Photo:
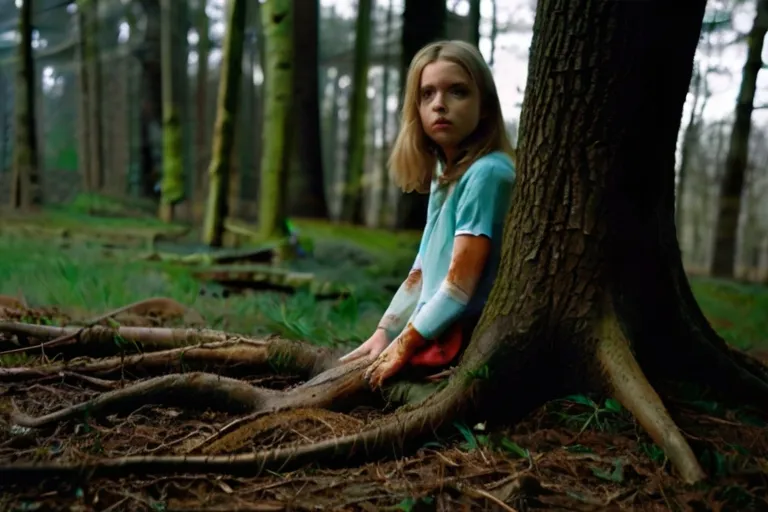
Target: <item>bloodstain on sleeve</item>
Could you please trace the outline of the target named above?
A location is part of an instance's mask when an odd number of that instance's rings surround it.
[[[486,263],[491,246],[491,240],[485,236],[459,235],[455,239],[451,263],[445,281],[465,294],[469,298],[474,291],[480,279]]]

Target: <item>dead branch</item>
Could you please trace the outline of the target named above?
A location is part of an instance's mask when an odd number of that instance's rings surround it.
[[[205,329],[181,328],[125,327],[114,328],[97,325],[88,328],[83,331],[81,327],[73,326],[60,327],[12,322],[0,322],[0,332],[16,335],[21,335],[43,340],[55,339],[70,335],[76,335],[78,345],[100,345],[104,348],[115,346],[114,353],[121,352],[116,341],[124,341],[142,350],[158,350],[205,343],[212,343],[224,341],[234,336],[224,332]],[[30,348],[45,348],[45,344],[31,345]]]

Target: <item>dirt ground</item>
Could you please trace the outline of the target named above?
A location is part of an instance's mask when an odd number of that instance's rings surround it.
[[[377,460],[351,467],[327,469],[321,463],[290,473],[272,473],[255,478],[199,474],[176,476],[135,475],[129,478],[59,483],[41,481],[25,488],[0,484],[0,510],[233,511],[328,510],[635,510],[768,510],[768,429],[765,416],[717,408],[717,404],[671,403],[675,416],[712,481],[696,486],[684,486],[670,471],[669,463],[636,423],[623,411],[607,404],[598,411],[582,398],[549,403],[509,429],[490,431],[457,423],[455,436],[427,443],[405,458]],[[71,461],[141,454],[182,454],[199,447],[203,453],[243,453],[285,442],[304,442],[352,433],[380,412],[362,407],[347,415],[317,410],[296,411],[276,418],[267,416],[250,422],[249,434],[221,438],[216,434],[239,416],[146,404],[124,414],[64,422],[51,428],[27,429],[13,425],[8,414],[14,411],[39,416],[88,399],[123,383],[117,380],[62,375],[21,382],[0,382],[0,466],[18,461]],[[282,387],[296,383],[288,379],[267,381],[253,378],[259,386]],[[7,350],[9,339],[0,334],[1,350]],[[24,360],[13,366],[30,366],[40,361]]]

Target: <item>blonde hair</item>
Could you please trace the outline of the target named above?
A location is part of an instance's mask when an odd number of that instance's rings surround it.
[[[440,153],[424,131],[419,114],[421,72],[427,65],[439,60],[451,62],[461,66],[476,85],[480,96],[481,118],[475,131],[463,141],[462,156],[441,176],[440,183],[449,183],[459,178],[475,160],[498,149],[513,157],[513,149],[507,135],[497,91],[491,71],[476,47],[463,41],[436,41],[422,48],[411,61],[406,81],[401,114],[401,126],[388,161],[389,171],[394,182],[405,192],[428,192],[433,173],[437,165]]]

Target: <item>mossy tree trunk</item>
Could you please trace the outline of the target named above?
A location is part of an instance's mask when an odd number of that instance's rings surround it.
[[[768,0],[756,0],[757,11],[752,28],[748,36],[748,46],[746,63],[743,68],[741,84],[736,104],[735,115],[725,167],[725,174],[720,186],[718,210],[716,222],[713,260],[711,270],[713,276],[732,277],[735,270],[734,266],[741,201],[748,158],[751,123],[758,74],[762,66],[762,54],[766,32],[768,32]]]
[[[268,0],[262,4],[261,18],[265,44],[264,119],[263,145],[260,167],[261,181],[259,192],[259,233],[265,240],[281,235],[285,218],[286,171],[290,160],[291,139],[290,135],[293,104],[293,12],[292,0]]]
[[[32,52],[32,18],[33,0],[24,0],[19,13],[19,24],[20,40],[18,44],[18,51],[15,99],[15,137],[12,180],[11,185],[11,206],[16,209],[29,210],[42,204],[38,165],[35,96],[35,69]]]
[[[184,176],[181,116],[182,104],[179,93],[179,82],[187,80],[187,70],[186,33],[182,33],[179,20],[183,15],[184,4],[175,0],[161,0],[161,44],[163,137],[161,196],[159,215],[164,222],[173,222],[175,205],[184,198]],[[179,62],[183,62],[183,66],[178,66]]]
[[[229,171],[232,159],[233,147],[241,79],[241,68],[247,0],[230,0],[227,25],[218,95],[218,99],[212,149],[212,157],[208,173],[208,199],[203,231],[203,241],[210,246],[218,247],[222,244],[224,221],[228,211],[227,200],[229,185]]]
[[[416,53],[428,43],[445,37],[447,15],[446,2],[442,0],[405,0],[403,15],[400,91],[403,91],[409,65]],[[396,227],[402,229],[422,229],[425,225],[428,200],[428,195],[415,192],[400,195],[396,213]]]
[[[355,224],[362,224],[364,219],[363,210],[363,182],[366,147],[366,122],[368,106],[367,94],[370,57],[371,21],[372,0],[359,0],[355,36],[354,63],[347,143],[347,169],[342,198],[341,220],[347,222]]]
[[[209,28],[209,19],[205,9],[206,1],[201,0],[199,9],[196,14],[197,30],[199,38],[197,48],[198,58],[196,96],[196,150],[194,193],[193,216],[196,221],[201,219],[205,203],[207,179],[206,174],[210,152],[210,142],[208,138],[208,118],[207,114],[208,88],[208,60],[210,47]]]

